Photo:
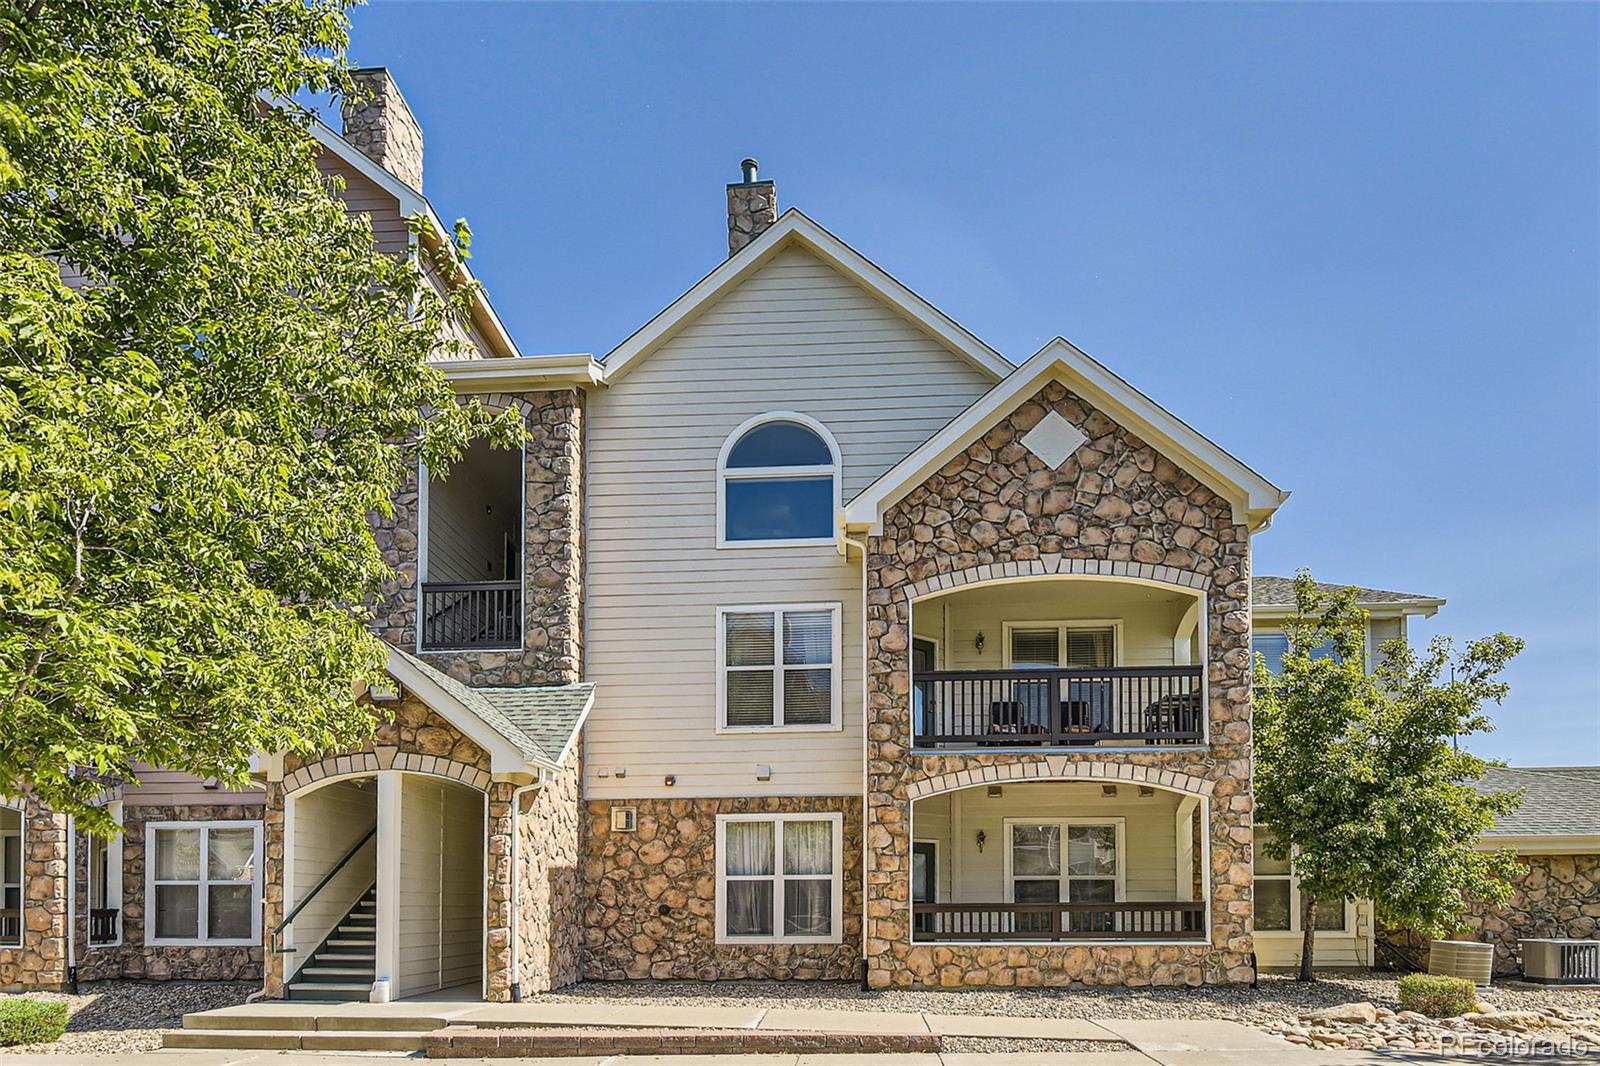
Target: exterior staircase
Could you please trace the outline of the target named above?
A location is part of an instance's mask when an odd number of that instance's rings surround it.
[[[328,936],[315,950],[287,986],[287,998],[294,1000],[332,1001],[368,1001],[375,975],[376,927],[376,884],[366,890]]]

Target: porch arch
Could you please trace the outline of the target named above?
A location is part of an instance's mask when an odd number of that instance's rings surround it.
[[[1010,781],[1095,781],[1109,783],[1123,782],[1142,784],[1208,799],[1213,793],[1215,782],[1188,774],[1156,767],[1122,762],[1076,761],[1063,757],[1046,757],[1044,761],[1022,762],[1013,761],[938,774],[907,784],[907,800],[916,800],[981,785],[998,784]]]
[[[285,796],[340,778],[374,775],[386,769],[440,777],[463,784],[480,792],[487,792],[491,779],[490,773],[478,767],[442,756],[436,756],[401,750],[392,746],[383,746],[376,749],[329,757],[302,766],[284,777]]]
[[[1058,555],[1043,555],[1039,558],[981,565],[943,574],[936,574],[911,584],[906,591],[908,599],[915,600],[965,586],[1036,577],[1071,576],[1117,578],[1170,586],[1202,592],[1208,591],[1212,584],[1210,577],[1198,572],[1163,565],[1114,560],[1071,559]]]

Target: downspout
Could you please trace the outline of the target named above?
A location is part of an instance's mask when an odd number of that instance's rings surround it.
[[[520,800],[523,795],[540,787],[544,783],[545,771],[541,768],[534,782],[513,789],[510,799],[511,845],[511,862],[510,883],[508,896],[510,909],[508,949],[510,953],[508,990],[512,1003],[521,1002],[519,925],[520,921]]]
[[[68,984],[70,993],[76,995],[78,990],[76,936],[76,843],[75,820],[70,814],[67,819],[67,901],[66,956]]]
[[[861,703],[863,719],[863,741],[862,754],[863,786],[861,880],[862,912],[861,941],[861,990],[869,991],[866,945],[868,912],[868,882],[866,846],[866,826],[870,792],[869,765],[867,741],[867,720],[869,712],[869,687],[868,676],[869,662],[867,632],[867,546],[865,541],[854,541],[844,534],[841,525],[841,555],[847,555],[847,546],[857,547],[861,554],[861,608],[860,615],[862,658],[862,684]]]

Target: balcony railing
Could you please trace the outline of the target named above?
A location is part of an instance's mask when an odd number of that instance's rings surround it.
[[[943,941],[1013,942],[1022,941],[1105,940],[1157,941],[1206,939],[1204,902],[1166,901],[1158,902],[1074,903],[913,903],[913,941]]]
[[[1193,743],[1203,739],[1203,667],[1197,666],[1084,669],[1021,669],[990,671],[923,671],[914,675],[912,685],[914,745],[919,748],[1050,747],[1084,747],[1108,741],[1154,744]]]
[[[426,651],[520,648],[522,637],[522,601],[521,582],[512,580],[456,583],[426,583],[422,585],[421,648]]]
[[[115,943],[118,938],[118,927],[119,909],[91,909],[89,913],[89,941],[91,945]]]

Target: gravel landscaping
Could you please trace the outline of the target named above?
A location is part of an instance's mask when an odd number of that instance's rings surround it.
[[[1300,983],[1288,975],[1262,974],[1257,990],[1244,986],[1181,988],[966,989],[946,991],[863,991],[852,982],[588,982],[540,997],[542,1002],[648,1002],[654,1005],[765,1005],[774,1007],[898,1011],[1075,1018],[1210,1018],[1236,1021],[1269,1030],[1298,1024],[1301,1013],[1356,1001],[1398,1012],[1397,976],[1356,971],[1322,971],[1314,983]],[[1556,1006],[1577,1012],[1600,1011],[1600,988],[1565,988],[1506,983],[1479,992],[1484,1004],[1499,1011],[1525,1011]]]
[[[180,1028],[184,1013],[236,1005],[261,987],[258,982],[110,981],[80,985],[80,994],[29,993],[35,998],[67,1001],[71,1015],[66,1033],[54,1044],[0,1047],[0,1053],[41,1053],[70,1055],[85,1059],[92,1056],[160,1049],[162,1031]]]

